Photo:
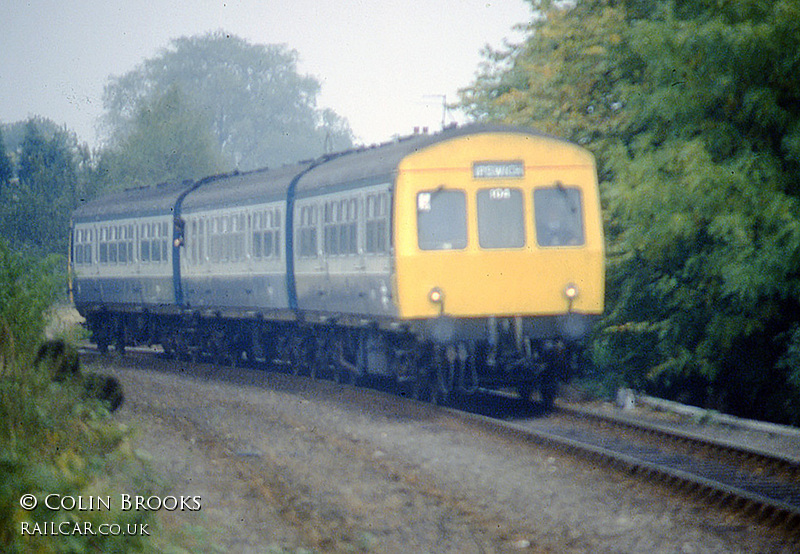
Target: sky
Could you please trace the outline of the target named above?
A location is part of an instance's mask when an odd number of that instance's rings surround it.
[[[531,20],[531,7],[525,0],[26,0],[1,0],[0,9],[0,122],[11,123],[36,115],[46,117],[76,132],[80,141],[98,147],[102,138],[96,134],[97,120],[103,113],[102,94],[109,77],[123,75],[168,46],[171,39],[223,30],[255,44],[285,44],[299,53],[299,73],[313,76],[322,84],[317,106],[333,110],[348,120],[359,144],[373,144],[413,132],[413,127],[429,127],[431,133],[441,128],[444,96],[449,104],[457,100],[457,89],[471,85],[482,58],[481,51],[486,44],[501,49],[506,41],[520,42],[524,35],[513,27]],[[447,113],[445,123],[465,121],[463,114]]]

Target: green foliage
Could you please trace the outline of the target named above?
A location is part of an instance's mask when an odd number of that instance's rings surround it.
[[[108,412],[97,401],[88,404],[80,400],[81,388],[67,384],[56,384],[49,381],[49,375],[33,373],[28,366],[18,366],[12,375],[0,375],[0,541],[6,552],[44,552],[135,551],[144,549],[146,537],[96,534],[61,536],[21,534],[22,524],[33,530],[35,523],[53,522],[57,525],[62,522],[77,523],[83,528],[88,521],[96,532],[102,524],[132,525],[150,522],[148,512],[121,511],[111,474],[144,475],[143,467],[131,450],[127,430],[108,416]],[[116,500],[111,502],[112,511],[51,511],[44,505],[44,497],[50,494],[75,497],[104,497],[113,495]],[[36,510],[26,511],[20,505],[20,498],[25,494],[34,494],[39,500]]]
[[[501,120],[509,123],[527,125],[535,123],[537,128],[583,144],[613,131],[621,125],[620,96],[614,87],[624,73],[630,73],[634,68],[616,67],[611,59],[615,52],[624,47],[621,29],[624,25],[623,12],[609,5],[591,6],[580,1],[573,10],[549,9],[544,16],[538,15],[526,26],[531,38],[522,44],[509,47],[506,51],[485,51],[488,61],[484,63],[473,86],[460,91],[462,107],[475,118]],[[575,21],[590,17],[592,22],[581,29],[575,29]],[[535,8],[542,3],[532,2]]]
[[[745,0],[728,2],[580,0],[574,3],[531,2],[544,11],[531,22],[528,40],[503,52],[493,52],[473,86],[462,91],[462,103],[474,116],[530,125],[569,138],[594,150],[599,162],[608,254],[608,313],[592,346],[596,362],[619,375],[630,385],[746,415],[799,423],[800,390],[798,344],[800,317],[800,193],[797,177],[800,160],[800,4],[795,0],[772,2]]]
[[[52,512],[42,506],[45,494],[70,496],[109,495],[112,489],[108,474],[124,472],[131,476],[143,475],[142,466],[130,450],[127,431],[108,417],[108,413],[98,401],[84,402],[80,398],[84,391],[77,380],[54,383],[49,371],[36,371],[31,362],[44,328],[44,313],[50,305],[63,278],[54,272],[54,260],[41,262],[11,250],[6,241],[0,239],[0,539],[4,552],[57,552],[100,551],[141,549],[143,543],[136,537],[91,535],[62,537],[21,535],[21,524],[25,523],[90,521],[96,530],[101,523],[133,524],[147,521],[141,512]],[[39,500],[39,507],[32,511],[23,511],[19,502],[23,494],[35,494]]]
[[[30,363],[30,359],[17,360],[18,353],[25,357],[34,351],[44,331],[45,321],[44,314],[54,301],[60,288],[64,286],[64,276],[57,271],[61,260],[56,256],[52,256],[42,261],[12,250],[6,240],[0,238],[0,376],[19,364]]]
[[[201,36],[183,37],[172,41],[170,46],[129,73],[111,80],[105,89],[104,102],[106,110],[105,123],[113,145],[120,144],[129,136],[142,106],[163,95],[171,86],[177,86],[186,97],[187,105],[201,114],[210,125],[228,165],[246,170],[267,165],[275,165],[321,154],[328,141],[337,149],[350,146],[352,135],[346,122],[331,112],[319,112],[315,105],[320,86],[314,78],[297,74],[297,53],[283,45],[255,45],[219,30]]]
[[[0,235],[8,240],[14,248],[26,248],[44,255],[51,253],[63,253],[67,252],[69,219],[72,209],[82,200],[95,193],[96,183],[88,147],[79,144],[75,135],[47,120],[32,117],[23,124],[8,125],[9,135],[16,137],[14,155],[17,178],[8,180],[0,189]]]
[[[5,142],[3,138],[2,128],[0,128],[0,191],[4,190],[9,185],[14,174],[12,164],[6,150]]]
[[[208,123],[201,114],[190,106],[177,86],[171,86],[164,94],[140,105],[131,123],[129,132],[117,147],[105,150],[100,157],[99,170],[106,182],[106,189],[119,189],[171,181],[174,182],[200,178],[223,170],[223,161]]]

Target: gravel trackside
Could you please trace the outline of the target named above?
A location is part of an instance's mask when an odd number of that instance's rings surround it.
[[[618,472],[489,431],[424,405],[325,382],[314,382],[277,373],[134,358],[85,356],[85,369],[113,373],[122,383],[127,398],[115,417],[136,427],[134,444],[151,455],[153,468],[167,484],[169,494],[201,496],[202,511],[160,515],[205,527],[221,551],[257,552],[306,549],[318,552],[462,553],[505,552],[600,552],[673,553],[792,552],[768,531],[726,512]]]

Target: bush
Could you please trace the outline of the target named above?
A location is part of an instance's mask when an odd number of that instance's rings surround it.
[[[149,521],[147,512],[121,511],[118,501],[110,503],[112,510],[78,511],[50,511],[43,503],[48,494],[75,497],[115,497],[114,490],[121,485],[120,480],[134,480],[127,486],[135,486],[137,493],[148,493],[144,464],[133,453],[126,428],[109,417],[106,407],[99,400],[87,399],[86,386],[80,379],[55,380],[52,372],[33,361],[46,324],[44,314],[55,298],[64,278],[57,271],[59,258],[51,258],[41,261],[11,250],[6,242],[0,239],[0,543],[3,552],[64,552],[141,550],[146,548],[146,537],[121,535],[81,534],[57,536],[47,533],[22,535],[23,523],[29,530],[46,523],[90,524],[96,532],[101,524],[137,525]],[[25,493],[37,496],[38,506],[30,512],[22,508],[19,501]]]
[[[0,377],[0,503],[0,542],[7,552],[121,551],[144,549],[146,537],[129,536],[75,535],[69,536],[21,535],[22,525],[26,524],[29,530],[45,522],[90,523],[96,532],[101,524],[136,524],[148,522],[147,512],[121,512],[119,502],[111,502],[112,511],[51,511],[44,506],[44,497],[49,494],[74,497],[116,497],[114,476],[133,475],[136,480],[144,475],[144,467],[133,453],[126,428],[109,417],[108,412],[100,402],[82,400],[83,387],[75,381],[53,382],[47,373],[37,373],[29,366],[15,367],[12,374]],[[27,512],[19,504],[24,494],[32,494],[38,498],[38,508]],[[141,489],[141,483],[136,484],[137,491]]]

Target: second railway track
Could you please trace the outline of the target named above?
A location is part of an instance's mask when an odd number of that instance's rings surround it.
[[[707,501],[746,515],[785,531],[795,541],[800,540],[800,460],[789,456],[709,439],[703,436],[642,422],[601,414],[596,411],[562,405],[548,417],[501,419],[468,413],[463,416],[541,444],[598,461],[690,493]]]

